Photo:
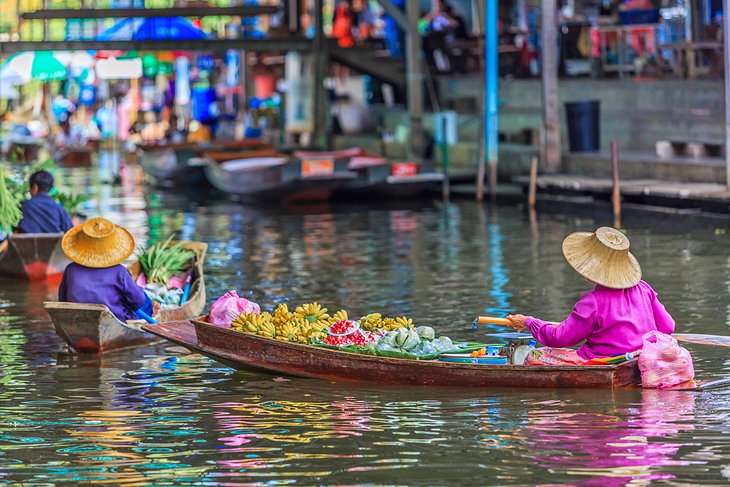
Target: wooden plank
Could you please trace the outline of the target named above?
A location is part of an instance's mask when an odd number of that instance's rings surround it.
[[[184,17],[231,16],[247,17],[276,14],[279,9],[275,6],[234,6],[232,7],[187,7],[163,9],[130,8],[108,9],[50,9],[21,13],[21,19],[26,20],[41,19],[45,20],[52,19],[95,19],[118,18],[151,18]]]
[[[104,50],[141,50],[146,51],[167,50],[174,50],[194,52],[224,52],[230,49],[242,49],[253,52],[290,52],[304,52],[312,50],[312,40],[302,37],[287,37],[283,38],[255,39],[214,39],[192,40],[155,40],[121,41],[114,40],[106,41],[91,40],[69,41],[20,41],[0,42],[0,55],[7,55],[25,51]]]

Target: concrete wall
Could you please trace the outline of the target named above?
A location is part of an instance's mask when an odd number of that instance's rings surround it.
[[[675,80],[658,80],[654,81],[573,79],[560,81],[561,115],[563,144],[566,151],[568,146],[563,103],[567,101],[601,100],[601,149],[608,151],[611,138],[617,138],[620,150],[654,154],[656,141],[673,137],[711,139],[722,139],[724,135],[724,98],[722,80],[697,81]],[[444,109],[454,109],[458,114],[458,144],[450,148],[450,161],[455,172],[468,172],[475,169],[478,155],[477,144],[479,133],[479,100],[482,78],[473,76],[440,79],[438,87]],[[526,128],[538,128],[541,123],[541,88],[539,80],[515,80],[501,79],[499,96],[500,104],[499,125],[501,134],[517,133]],[[539,147],[500,144],[499,173],[505,177],[528,173],[530,158]],[[405,147],[398,143],[381,144],[377,136],[371,134],[366,136],[339,136],[332,143],[337,147],[360,145],[394,158],[405,157]],[[379,108],[376,116],[381,127],[392,130],[398,125],[408,125],[407,115],[403,109],[391,109]],[[432,119],[428,115],[424,120],[425,128],[432,133]],[[441,154],[437,149],[434,157],[440,161]]]
[[[611,139],[616,138],[621,149],[636,151],[654,151],[655,141],[672,137],[709,138],[723,139],[724,135],[724,104],[723,85],[721,80],[653,80],[649,81],[572,79],[560,81],[561,118],[564,144],[567,148],[567,136],[563,103],[567,101],[596,100],[601,101],[601,148],[607,150]],[[523,128],[540,126],[542,101],[539,80],[511,80],[501,79],[499,95],[500,105],[500,131],[507,133],[517,132]],[[444,105],[456,107],[465,119],[474,118],[475,112],[470,118],[464,109],[477,107],[483,80],[474,76],[439,80],[439,88]],[[465,130],[462,141],[476,140],[476,131]]]

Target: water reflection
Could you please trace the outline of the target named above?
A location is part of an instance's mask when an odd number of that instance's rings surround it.
[[[539,467],[561,475],[578,476],[578,485],[624,485],[628,482],[638,480],[646,481],[675,478],[674,474],[665,472],[660,467],[679,467],[689,465],[688,461],[682,461],[675,458],[683,443],[670,438],[678,433],[693,430],[695,392],[645,390],[640,392],[640,403],[629,411],[618,409],[609,413],[596,413],[584,411],[565,411],[557,404],[540,413],[530,415],[525,428],[526,441],[532,446],[530,456]]]
[[[187,485],[310,484],[625,484],[664,480],[679,483],[725,483],[730,456],[726,435],[730,418],[727,393],[664,393],[655,391],[485,390],[411,388],[342,384],[238,372],[165,343],[92,359],[75,357],[65,352],[41,306],[56,293],[53,287],[0,283],[0,481],[33,484]],[[110,216],[133,232],[139,244],[174,233],[210,243],[205,276],[210,301],[231,288],[269,308],[278,303],[317,300],[332,309],[345,307],[355,315],[375,310],[391,314],[405,313],[455,339],[484,340],[485,329],[469,330],[473,316],[485,309],[495,314],[515,310],[556,319],[565,316],[587,285],[565,264],[559,246],[565,234],[610,222],[541,215],[531,220],[517,209],[468,202],[407,204],[399,201],[391,207],[335,205],[298,209],[241,206],[203,194],[189,195],[161,192],[138,185],[143,175],[135,165],[122,165],[119,185],[103,185],[104,172],[63,170],[63,182],[91,196],[86,212]],[[730,282],[730,272],[723,237],[698,231],[691,234],[645,228],[630,228],[633,249],[651,283],[685,331],[727,334],[727,327],[716,311],[730,309],[730,294],[717,292],[717,282]],[[730,367],[725,351],[709,347],[691,347],[697,371],[703,377],[727,375]]]

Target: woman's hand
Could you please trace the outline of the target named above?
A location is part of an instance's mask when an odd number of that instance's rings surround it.
[[[509,315],[506,317],[510,322],[511,326],[518,332],[520,332],[526,328],[525,322],[526,316],[519,314],[514,315]]]
[[[156,315],[160,308],[160,303],[155,301],[152,302],[153,312],[153,316],[155,313]]]

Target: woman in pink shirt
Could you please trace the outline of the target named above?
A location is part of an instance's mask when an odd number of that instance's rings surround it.
[[[566,320],[556,325],[530,316],[512,315],[507,317],[518,331],[527,328],[538,341],[547,346],[533,351],[526,360],[526,365],[577,365],[593,358],[613,356],[642,349],[642,335],[654,329],[666,334],[674,333],[675,323],[649,284],[641,280],[641,269],[637,260],[629,251],[629,239],[618,230],[608,227],[602,227],[593,232],[575,232],[566,237],[562,246],[563,254],[570,265],[596,287],[582,296]],[[571,347],[585,341],[577,351],[562,347]]]

